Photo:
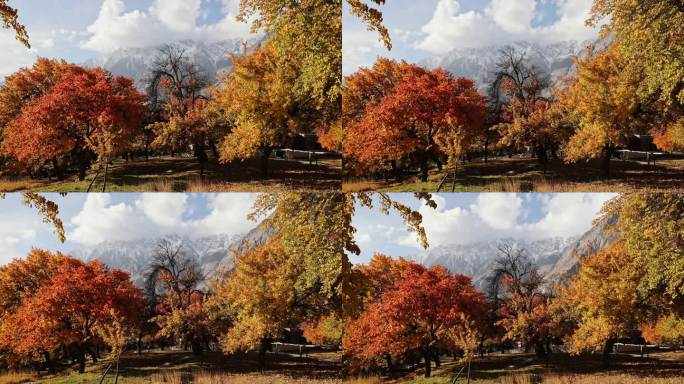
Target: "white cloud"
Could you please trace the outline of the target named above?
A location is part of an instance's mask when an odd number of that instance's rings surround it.
[[[521,211],[523,200],[518,196],[514,194],[500,193],[479,194],[474,205],[469,209],[475,213],[487,224],[493,228],[498,230],[511,229],[517,224]]]
[[[186,208],[188,196],[184,194],[172,193],[157,193],[155,194],[143,194],[135,203],[137,208],[142,210],[148,218],[156,224],[163,226],[171,226],[178,225],[181,221]]]
[[[578,236],[589,230],[604,203],[615,196],[614,194],[535,194],[531,195],[486,193],[478,195],[474,203],[467,207],[446,208],[446,201],[443,196],[435,195],[434,198],[438,205],[437,209],[422,206],[419,210],[423,217],[423,223],[431,247],[448,244],[463,244],[484,241],[493,241],[504,238],[520,238],[528,240],[535,240],[553,237],[566,237]],[[421,249],[414,234],[408,233],[401,227],[397,232],[403,234],[393,240],[402,245]],[[539,212],[530,219],[530,211],[535,209]],[[367,231],[370,237],[374,237],[374,231]]]
[[[195,26],[196,22],[200,15],[202,0],[156,0],[151,9],[151,13],[155,15],[163,25],[174,31],[190,32]]]
[[[235,19],[237,14],[237,2],[233,0],[223,0],[223,10],[226,16],[215,24],[205,25],[197,25],[203,12],[201,0],[155,0],[154,4],[147,10],[134,10],[126,13],[126,3],[122,0],[104,0],[97,18],[87,29],[90,35],[85,42],[81,43],[81,48],[99,52],[108,53],[121,48],[140,47],[155,45],[182,39],[191,39],[212,42],[232,38],[247,38],[251,36],[249,23],[240,22]]]
[[[210,213],[201,219],[191,221],[186,224],[190,232],[197,236],[204,236],[225,233],[243,233],[248,231],[255,226],[254,222],[247,219],[247,215],[251,211],[256,195],[252,194],[228,193],[220,194],[210,195],[208,205]]]
[[[536,8],[537,4],[536,0],[518,0],[514,1],[506,0],[492,0],[491,4],[484,12],[493,19],[495,23],[505,31],[511,33],[521,33],[529,29],[532,22],[536,15]]]
[[[257,224],[246,218],[254,202],[255,196],[250,194],[230,194],[203,195],[206,200],[207,213],[200,217],[185,218],[184,214],[191,212],[191,204],[188,194],[142,194],[132,203],[113,203],[111,194],[89,194],[80,211],[70,219],[67,239],[71,242],[89,246],[112,240],[128,240],[172,234],[193,237],[201,237],[219,234],[238,234],[247,232]]]
[[[456,48],[478,47],[506,43],[523,40],[548,43],[571,40],[583,41],[596,38],[598,29],[585,26],[593,0],[555,0],[557,21],[545,26],[532,26],[533,20],[538,20],[541,16],[536,0],[491,0],[483,12],[473,11],[462,12],[459,0],[439,0],[432,17],[430,21],[422,27],[424,38],[416,44],[416,48],[422,49],[435,54],[442,54]]]
[[[614,197],[614,194],[592,194],[570,193],[553,194],[551,197],[542,201],[543,209],[545,213],[544,217],[536,222],[524,226],[524,230],[530,233],[537,238],[541,238],[554,236],[567,237],[583,233],[590,229],[592,224],[593,219],[597,217],[604,203]]]
[[[27,48],[16,40],[13,33],[6,29],[0,28],[0,52],[2,52],[2,57],[0,60],[0,79],[14,72],[19,68],[24,67],[31,66],[37,57],[37,51],[34,49],[29,49]]]

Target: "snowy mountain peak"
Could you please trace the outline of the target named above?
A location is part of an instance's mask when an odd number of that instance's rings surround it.
[[[213,83],[220,73],[232,71],[232,65],[231,53],[239,56],[244,53],[244,43],[248,44],[246,49],[251,50],[260,45],[264,38],[252,38],[246,41],[242,39],[229,39],[212,43],[208,43],[191,40],[183,40],[167,44],[184,50],[189,60],[198,65],[202,71]],[[86,61],[84,65],[90,67],[101,67],[106,69],[116,76],[123,76],[133,79],[139,88],[143,87],[142,81],[162,45],[149,47],[120,49],[112,53]]]
[[[425,60],[421,64],[431,69],[436,68],[443,68],[455,75],[474,79],[479,89],[484,90],[486,82],[493,72],[499,59],[501,50],[508,46],[514,47],[517,51],[525,53],[526,58],[542,72],[549,75],[553,83],[557,82],[574,72],[575,64],[574,57],[582,55],[586,48],[595,44],[590,41],[567,41],[548,44],[542,44],[524,41],[520,41],[512,44],[498,45],[476,48],[459,48],[442,55]]]

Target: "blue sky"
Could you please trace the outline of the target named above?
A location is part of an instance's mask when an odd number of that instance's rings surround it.
[[[246,233],[257,224],[246,219],[256,195],[235,193],[219,194],[82,194],[72,193],[65,197],[58,194],[45,195],[59,204],[61,217],[65,225],[67,240],[65,244],[59,243],[50,225],[43,223],[37,213],[21,204],[21,195],[9,193],[5,199],[0,199],[0,265],[25,255],[33,247],[66,252],[86,246],[93,246],[107,240],[129,240],[175,234],[194,238],[217,234],[237,235]],[[553,237],[568,237],[580,235],[589,229],[603,204],[615,195],[609,194],[499,194],[495,193],[477,194],[435,194],[438,209],[425,207],[411,194],[391,194],[393,198],[401,201],[422,212],[430,246],[515,238],[531,240]],[[377,210],[358,207],[353,223],[358,230],[356,239],[362,250],[362,255],[350,257],[353,263],[366,263],[376,251],[396,257],[413,255],[421,251],[415,235],[408,232],[400,217],[394,213],[386,216]]]
[[[380,7],[384,13],[385,25],[389,28],[393,41],[393,50],[389,53],[377,40],[377,34],[366,31],[365,26],[345,9],[343,24],[344,58],[343,71],[346,76],[360,67],[371,65],[379,55],[416,62],[429,57],[445,53],[453,49],[497,45],[523,40],[547,43],[570,40],[591,40],[598,36],[597,30],[584,25],[593,0],[393,0]]]
[[[58,194],[45,194],[48,198],[59,204],[60,216],[65,225],[67,243],[60,244],[50,225],[43,223],[36,212],[21,204],[21,194],[8,194],[5,199],[0,199],[0,266],[17,257],[22,257],[33,247],[66,252],[86,246],[92,246],[108,240],[129,240],[175,234],[194,238],[218,234],[238,235],[246,233],[257,225],[246,217],[251,209],[255,195],[238,193],[222,194],[146,194],[126,193],[104,194],[84,194],[72,193],[64,197]]]
[[[15,41],[10,31],[0,29],[0,50],[5,54],[0,57],[0,78],[23,66],[29,65],[39,56],[65,59],[72,62],[81,62],[89,58],[124,48],[155,45],[176,40],[191,39],[211,42],[231,38],[245,38],[249,36],[250,24],[235,21],[239,0],[28,0],[10,0],[9,5],[19,10],[20,21],[26,25],[33,48],[29,50]]]
[[[486,193],[479,194],[458,193],[433,195],[439,207],[435,210],[418,203],[413,194],[394,194],[393,196],[421,212],[430,245],[463,244],[482,241],[494,241],[506,238],[534,240],[552,237],[571,237],[581,235],[591,228],[593,220],[597,217],[603,204],[616,195],[610,194],[578,194],[572,193],[550,194],[541,193],[529,194]],[[395,214],[387,216],[382,214],[376,209],[359,208],[353,222],[358,230],[356,239],[362,250],[362,254],[351,258],[354,263],[367,263],[376,251],[396,257],[414,255],[422,250],[415,235],[407,231],[400,217]]]

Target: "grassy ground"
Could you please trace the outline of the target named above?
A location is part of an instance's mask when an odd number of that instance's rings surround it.
[[[297,355],[269,354],[267,366],[263,372],[259,372],[255,356],[227,357],[218,353],[211,353],[199,358],[187,352],[173,351],[156,351],[140,355],[128,354],[121,357],[119,384],[179,384],[183,383],[212,384],[226,383],[245,384],[264,384],[268,383],[305,384],[342,382],[340,375],[341,369],[339,353],[316,353],[300,359]],[[15,384],[31,382],[49,384],[97,384],[110,362],[106,359],[96,364],[89,363],[86,373],[80,374],[69,369],[57,375],[40,376],[28,373],[8,373],[0,376],[0,384]],[[108,375],[105,383],[109,384],[114,383],[114,375]]]
[[[106,192],[131,192],[135,191],[146,192],[247,192],[256,191],[260,192],[290,190],[339,190],[341,186],[341,159],[322,160],[318,165],[286,160],[270,160],[270,178],[261,180],[258,164],[254,161],[238,162],[226,165],[211,163],[207,164],[203,178],[200,178],[200,167],[193,158],[179,157],[161,157],[148,160],[138,160],[127,162],[118,159],[109,168]],[[36,180],[25,179],[13,180],[0,178],[0,192],[12,192],[28,190],[43,192],[85,192],[95,176],[95,172],[91,170],[84,181],[80,181],[73,175],[62,181],[44,179]],[[91,192],[101,192],[103,185],[103,178],[101,174],[93,184]]]
[[[374,377],[366,378],[342,378],[341,354],[320,352],[301,358],[295,355],[268,354],[268,367],[262,372],[258,371],[255,356],[237,357],[228,357],[215,353],[198,358],[186,352],[156,351],[141,355],[127,354],[121,359],[121,375],[118,382],[124,384],[224,384],[266,384],[277,383],[294,384],[333,383],[356,384],[441,384],[451,383],[457,372],[463,367],[462,363],[445,357],[440,368],[433,368],[432,378],[424,379],[422,369],[409,373],[404,373],[401,378],[391,380]],[[664,353],[652,353],[649,357],[614,356],[610,370],[604,369],[599,356],[570,357],[562,354],[557,354],[540,361],[531,354],[496,354],[474,360],[471,367],[471,382],[477,384],[678,384],[684,383],[684,352],[668,352]],[[0,384],[15,384],[31,382],[49,384],[83,384],[98,383],[102,373],[111,362],[104,360],[97,364],[89,364],[86,374],[78,374],[69,370],[53,376],[39,376],[29,373],[12,373],[0,374]],[[104,383],[110,384],[115,380],[111,374]],[[456,384],[466,382],[465,377],[460,377]]]
[[[551,161],[547,166],[546,175],[538,163],[533,159],[513,159],[501,158],[486,163],[479,161],[465,164],[461,169],[456,179],[455,192],[611,192],[647,188],[657,188],[667,190],[684,189],[684,160],[671,160],[659,162],[656,167],[634,162],[613,161],[611,165],[611,177],[607,180],[602,178],[599,163],[595,161],[570,165],[557,161]],[[428,182],[420,182],[417,175],[410,175],[400,182],[394,181],[350,179],[344,183],[343,190],[349,192],[376,190],[392,192],[435,192],[446,173],[435,169],[430,172]],[[442,188],[441,192],[451,192],[453,179],[449,178]]]
[[[604,369],[599,356],[569,357],[565,355],[555,355],[542,362],[530,354],[505,355],[497,354],[473,361],[471,368],[471,382],[478,384],[578,384],[684,384],[684,352],[653,353],[647,358],[623,356],[616,356],[610,369]],[[433,369],[433,377],[427,379],[422,377],[424,371],[420,370],[389,382],[399,384],[435,384],[450,383],[463,364],[452,361],[445,361],[440,369]],[[455,383],[466,383],[466,379],[462,377]]]

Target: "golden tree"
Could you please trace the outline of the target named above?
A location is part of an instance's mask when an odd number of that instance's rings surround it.
[[[640,79],[639,73],[630,73],[625,67],[626,64],[620,46],[611,46],[607,51],[595,53],[588,58],[578,62],[578,72],[577,79],[561,98],[561,103],[574,118],[578,125],[577,129],[570,138],[564,149],[564,156],[567,161],[575,162],[582,159],[602,158],[602,169],[605,177],[609,177],[610,162],[616,148],[627,143],[631,135],[645,131],[641,116],[642,110],[636,92]]]

